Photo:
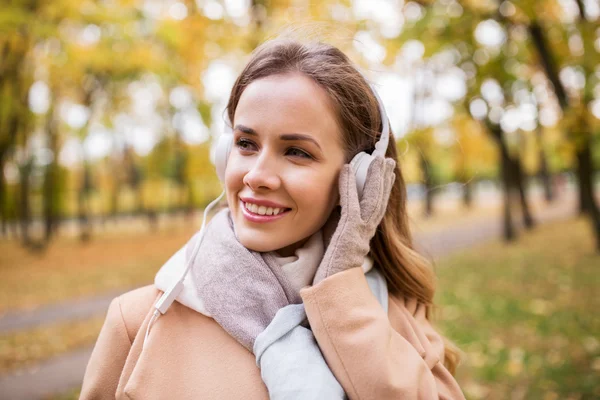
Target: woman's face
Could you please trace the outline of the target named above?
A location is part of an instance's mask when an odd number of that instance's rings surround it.
[[[338,174],[344,162],[344,153],[341,134],[331,102],[325,90],[311,79],[298,73],[268,76],[252,82],[243,92],[236,109],[233,123],[234,143],[227,165],[225,176],[227,199],[238,238],[244,246],[254,251],[265,252],[276,250],[283,256],[291,255],[309,237],[323,226],[338,201]]]

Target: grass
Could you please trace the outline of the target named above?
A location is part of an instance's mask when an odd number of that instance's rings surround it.
[[[490,243],[441,260],[437,266],[439,288],[436,299],[440,307],[438,326],[464,351],[464,358],[456,377],[470,399],[585,399],[600,398],[600,304],[598,280],[600,257],[594,250],[593,236],[586,220],[579,220],[549,224],[524,235],[514,244]]]

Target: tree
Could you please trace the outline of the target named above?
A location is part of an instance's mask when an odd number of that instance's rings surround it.
[[[500,155],[502,185],[504,192],[504,235],[507,240],[511,240],[517,236],[512,224],[511,207],[513,190],[518,192],[525,226],[529,228],[534,225],[526,194],[525,179],[520,162],[520,150],[518,146],[510,146],[500,120],[504,110],[518,106],[513,99],[512,89],[515,83],[529,79],[523,68],[506,68],[511,64],[531,64],[531,57],[525,42],[513,38],[523,36],[509,26],[504,28],[497,20],[502,20],[498,10],[491,8],[482,13],[470,3],[461,7],[458,3],[453,3],[458,12],[448,12],[449,3],[433,1],[420,1],[422,17],[409,25],[396,41],[402,43],[417,37],[423,45],[425,55],[449,54],[465,73],[467,80],[466,108],[470,109],[471,101],[476,100],[485,111],[476,117],[484,120],[484,126],[498,147]],[[492,25],[504,38],[494,46],[482,45],[476,41],[476,32],[483,24]],[[490,84],[498,89],[493,98],[484,95]]]
[[[528,30],[536,49],[545,73],[554,86],[554,91],[565,117],[565,127],[568,131],[576,149],[577,161],[577,176],[579,184],[579,204],[580,212],[588,215],[596,236],[597,248],[600,252],[600,210],[596,201],[593,180],[594,168],[592,164],[591,150],[590,104],[593,97],[591,85],[593,78],[591,72],[600,59],[599,54],[593,50],[594,30],[594,21],[588,21],[584,1],[576,0],[579,17],[572,32],[568,36],[576,41],[578,37],[581,43],[578,54],[569,54],[582,71],[585,84],[582,93],[578,91],[572,91],[570,96],[560,79],[558,71],[560,67],[557,62],[556,52],[549,42],[541,21],[537,18],[535,13],[530,13],[531,21],[528,25]]]

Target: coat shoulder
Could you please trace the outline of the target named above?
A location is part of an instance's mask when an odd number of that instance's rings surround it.
[[[133,342],[139,329],[143,322],[147,314],[151,312],[152,307],[155,302],[162,293],[153,283],[142,287],[131,290],[119,296],[114,300],[118,303],[120,310],[130,341]]]

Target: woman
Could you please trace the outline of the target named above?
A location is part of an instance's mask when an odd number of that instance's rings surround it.
[[[429,322],[434,292],[434,275],[426,261],[413,250],[406,214],[406,195],[393,137],[386,142],[387,119],[375,93],[345,55],[335,47],[320,43],[306,44],[280,38],[258,47],[233,87],[227,109],[232,129],[228,134],[232,144],[219,171],[225,187],[228,207],[220,212],[160,269],[153,284],[114,298],[86,370],[81,398],[184,399],[348,398],[353,399],[465,398],[451,374],[456,365],[456,356]],[[360,152],[374,154],[361,184],[355,176]],[[162,317],[152,306],[164,313],[164,298],[178,297]],[[191,273],[177,281],[187,264]]]

